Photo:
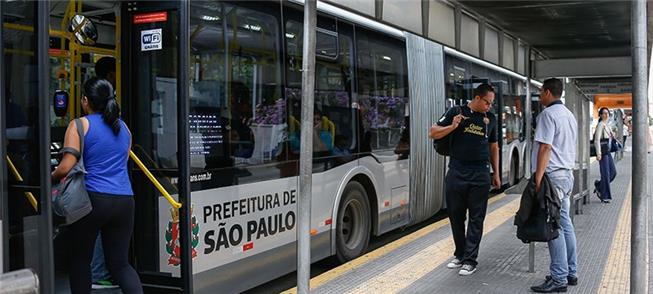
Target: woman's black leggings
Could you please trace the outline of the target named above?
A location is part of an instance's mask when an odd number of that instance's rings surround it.
[[[95,242],[98,232],[102,232],[102,243],[107,267],[111,275],[120,286],[124,294],[143,293],[142,286],[137,273],[128,261],[128,256],[131,236],[133,231],[135,203],[133,197],[102,194],[88,191],[93,208],[88,215],[71,225],[71,231],[74,238],[72,245],[70,283],[72,293],[91,293],[91,273],[90,268]]]

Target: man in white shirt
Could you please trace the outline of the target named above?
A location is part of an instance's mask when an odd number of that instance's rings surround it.
[[[545,172],[561,201],[559,237],[548,242],[549,251],[551,260],[550,269],[550,275],[546,276],[544,283],[531,287],[532,291],[541,293],[566,292],[568,285],[577,285],[577,271],[576,237],[569,213],[570,205],[570,197],[574,182],[573,171],[576,162],[577,138],[577,122],[573,114],[565,107],[560,99],[563,89],[563,83],[558,79],[547,79],[543,84],[540,94],[540,100],[546,108],[537,116],[537,125],[532,152],[533,171],[535,175],[536,190],[539,191]]]

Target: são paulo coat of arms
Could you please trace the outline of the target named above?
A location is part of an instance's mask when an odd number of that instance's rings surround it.
[[[179,266],[181,262],[180,252],[181,253],[179,242],[179,233],[180,229],[179,224],[179,210],[172,208],[170,209],[171,215],[171,219],[168,223],[165,233],[166,246],[166,250],[169,255],[168,264],[174,266]],[[199,225],[196,217],[193,213],[193,206],[191,206],[191,231],[192,235],[191,239],[192,251],[191,253],[194,260],[197,256],[196,248],[199,243]]]

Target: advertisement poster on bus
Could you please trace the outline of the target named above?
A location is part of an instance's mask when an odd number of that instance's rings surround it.
[[[293,242],[296,238],[295,230],[297,222],[296,210],[298,197],[297,177],[290,177],[271,181],[192,192],[191,238],[193,262],[193,273],[198,273]],[[159,197],[159,248],[160,272],[170,272],[175,276],[180,276],[179,215],[164,198]],[[208,178],[201,175],[193,175],[192,180],[198,180]]]

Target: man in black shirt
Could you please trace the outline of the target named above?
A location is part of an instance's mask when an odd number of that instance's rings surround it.
[[[479,247],[482,235],[483,224],[486,213],[490,186],[500,187],[501,181],[498,170],[499,150],[497,140],[497,123],[496,116],[489,112],[495,98],[494,89],[488,84],[484,83],[475,88],[473,100],[464,106],[455,106],[449,109],[438,122],[430,128],[430,138],[439,139],[451,134],[451,138],[449,169],[445,179],[445,198],[450,220],[455,247],[454,258],[446,267],[450,268],[461,268],[459,274],[465,276],[473,274],[476,270]],[[465,229],[465,221],[468,210],[470,218],[466,233]],[[494,172],[491,179],[490,173],[490,161]]]

